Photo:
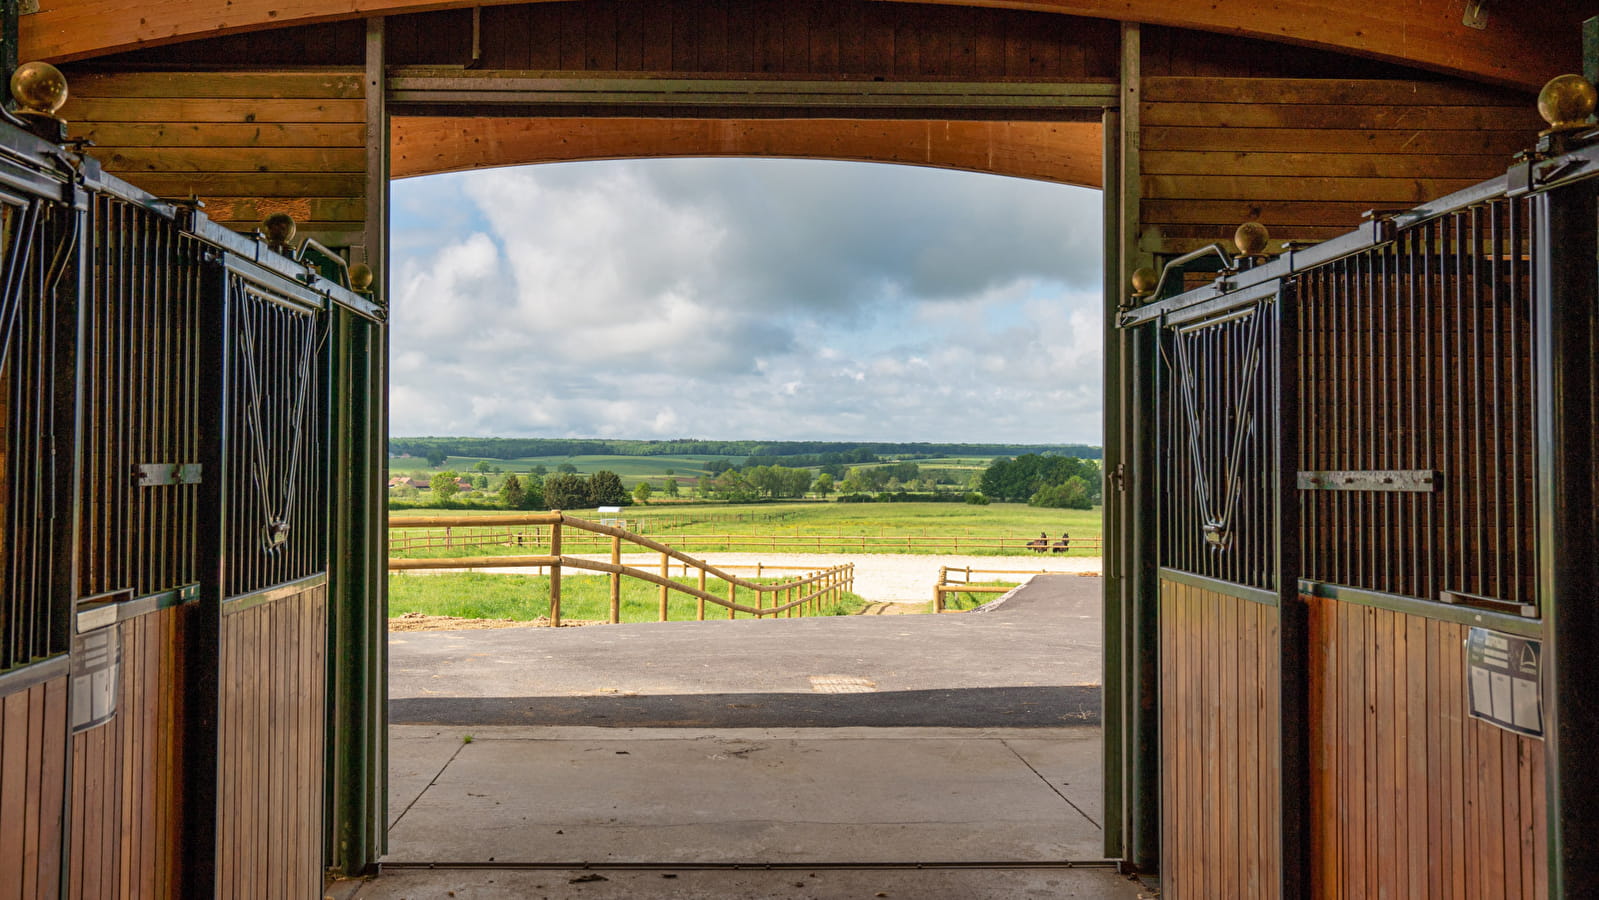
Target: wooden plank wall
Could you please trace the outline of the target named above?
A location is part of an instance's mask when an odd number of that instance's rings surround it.
[[[1102,180],[1102,129],[1099,123],[871,121],[760,119],[493,118],[402,117],[393,119],[391,130],[391,172],[395,178],[498,166],[568,160],[679,156],[761,156],[861,160],[961,169],[1098,187]]]
[[[99,72],[77,69],[68,72],[72,97],[63,110],[73,136],[96,142],[89,151],[106,169],[161,198],[200,197],[212,219],[236,230],[252,232],[267,214],[285,211],[298,221],[301,233],[336,247],[362,243],[365,212],[365,115],[363,79],[359,69],[325,68],[292,70]]]
[[[1279,805],[1279,750],[1275,732],[1279,706],[1276,608],[1163,580],[1160,607],[1162,807],[1162,895],[1174,898],[1257,898],[1278,896],[1281,846],[1275,828]]]
[[[532,70],[883,77],[887,79],[1116,78],[1119,26],[1110,20],[981,8],[839,0],[586,0],[575,2],[492,6],[481,9],[481,67]],[[388,20],[390,62],[399,65],[466,64],[472,62],[472,12],[464,9],[393,17]]]
[[[182,647],[187,623],[199,608],[193,604],[160,610],[110,626],[119,629],[121,663],[117,713],[106,722],[72,736],[71,898],[75,899],[177,896],[182,831],[181,809],[184,774],[182,693],[171,688],[183,681]]]
[[[67,730],[67,679],[64,675],[0,697],[0,826],[0,895],[21,900],[59,897],[62,818],[65,806],[65,778]]]
[[[1514,152],[1529,147],[1542,127],[1532,95],[1433,76],[1388,65],[1257,41],[1165,29],[1147,29],[1143,61],[1141,246],[1146,252],[1176,254],[1217,241],[1230,248],[1233,232],[1242,221],[1262,221],[1276,240],[1324,240],[1354,229],[1364,211],[1414,206],[1504,172]]]
[[[1547,894],[1544,744],[1521,737],[1469,717],[1463,656],[1465,626],[1309,596],[1311,645],[1312,884],[1318,897],[1495,898],[1544,898]]]
[[[319,585],[281,599],[241,609],[224,608],[221,630],[217,894],[218,898],[320,897],[323,868],[324,743],[326,699],[327,588]]]

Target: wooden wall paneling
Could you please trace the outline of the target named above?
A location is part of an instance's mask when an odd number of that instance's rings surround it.
[[[1320,598],[1305,598],[1311,606],[1314,738],[1312,797],[1314,894],[1325,897],[1398,896],[1419,898],[1542,897],[1545,891],[1543,744],[1469,718],[1462,655],[1464,626]]]
[[[1075,80],[1115,78],[1118,24],[1114,21],[1026,11],[935,5],[890,6],[869,2],[682,0],[644,4],[611,0],[592,0],[582,3],[548,3],[484,8],[483,32],[504,26],[506,32],[482,41],[478,65],[484,68],[621,73],[774,74],[811,77],[865,77],[889,79],[995,79],[1039,77]],[[388,26],[393,36],[391,62],[397,65],[464,65],[471,62],[469,22],[459,10],[390,16]],[[207,58],[206,41],[193,44],[200,59]],[[525,42],[510,35],[527,34]]]
[[[197,607],[179,605],[118,623],[122,659],[117,712],[110,720],[73,736],[71,896],[84,898],[175,896],[179,877],[183,772],[182,699],[171,687],[181,681],[183,622]]]
[[[899,163],[979,171],[1097,187],[1102,179],[1101,127],[1098,123],[863,121],[758,119],[714,120],[658,119],[500,119],[432,117],[394,118],[391,132],[392,174],[396,177],[551,161],[665,156],[762,156],[826,158]]]
[[[67,727],[66,676],[44,679],[0,697],[0,821],[6,824],[0,831],[0,897],[27,900],[58,897],[62,846],[60,838],[65,799],[66,731]]]
[[[1540,127],[1530,96],[1466,83],[1389,78],[1236,77],[1250,65],[1242,60],[1206,75],[1148,75],[1144,77],[1142,167],[1142,247],[1149,252],[1175,254],[1212,242],[1226,243],[1239,223],[1252,220],[1266,224],[1275,240],[1324,240],[1348,231],[1366,210],[1419,204],[1504,172],[1513,153],[1527,146]]]
[[[221,684],[218,873],[218,896],[233,898],[298,897],[319,891],[323,866],[323,718],[326,701],[326,586],[319,585],[266,603],[226,611],[222,622],[220,670]]]
[[[1279,884],[1280,843],[1276,826],[1278,771],[1276,721],[1279,700],[1274,687],[1278,670],[1274,608],[1163,580],[1160,589],[1160,622],[1162,713],[1162,877],[1164,894],[1173,897],[1276,897]]]
[[[252,232],[267,214],[284,211],[296,219],[301,237],[313,237],[335,247],[361,242],[365,216],[365,93],[360,70],[349,68],[307,70],[172,72],[69,72],[73,94],[64,110],[73,135],[95,141],[91,152],[108,171],[162,197],[200,197],[213,220],[236,230]]]

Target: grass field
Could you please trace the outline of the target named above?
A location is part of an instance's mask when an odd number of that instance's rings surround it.
[[[471,573],[390,574],[390,616],[414,612],[428,615],[532,621],[549,616],[549,576]],[[606,621],[609,616],[609,578],[604,576],[569,576],[562,579],[562,620]],[[625,577],[621,582],[621,621],[626,622],[654,622],[659,620],[659,586]],[[674,621],[696,619],[697,598],[673,590],[669,595],[669,618]],[[856,594],[844,593],[843,600],[813,615],[853,615],[866,605]],[[707,582],[707,592],[727,597],[727,583],[714,578]],[[726,619],[726,608],[706,603],[707,619]],[[735,599],[746,605],[754,605],[754,591],[740,591]],[[772,606],[778,594],[767,594],[764,604]],[[673,579],[692,587],[698,582],[692,579]],[[766,584],[777,583],[776,579],[748,579]],[[753,618],[751,614],[737,613],[737,618]]]
[[[1063,510],[1032,507],[1024,504],[890,503],[849,504],[803,503],[677,507],[633,506],[620,513],[628,528],[691,553],[695,551],[694,535],[737,535],[775,539],[770,546],[714,547],[710,549],[783,552],[786,537],[792,551],[863,553],[861,542],[805,540],[806,536],[895,536],[938,537],[973,536],[1035,538],[1043,531],[1053,539],[1065,532],[1077,540],[1102,536],[1102,510]],[[867,551],[945,554],[955,551],[977,555],[1037,555],[1021,548],[1003,552],[950,542],[946,546],[930,542],[923,546],[892,549],[867,545]],[[460,547],[447,550],[416,550],[403,555],[412,556],[506,555],[505,547]],[[421,510],[395,510],[395,517],[450,515],[506,515],[496,510],[447,511]],[[1098,549],[1078,548],[1071,555],[1099,555]],[[570,552],[597,552],[573,543]],[[576,516],[599,518],[593,512],[573,511]],[[516,552],[539,553],[537,548],[528,547]],[[569,541],[580,537],[569,529]]]

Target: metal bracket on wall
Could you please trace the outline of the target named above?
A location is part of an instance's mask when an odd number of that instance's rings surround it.
[[[1463,17],[1463,24],[1474,29],[1483,30],[1487,29],[1489,0],[1468,0]]]
[[[134,485],[141,487],[182,484],[199,484],[202,480],[202,465],[195,463],[186,464],[178,463],[154,463],[150,464],[136,464],[133,469]]]
[[[1433,470],[1383,470],[1335,471],[1302,471],[1297,474],[1297,485],[1300,490],[1320,490],[1398,492],[1435,492],[1440,490],[1442,482],[1441,473]]]

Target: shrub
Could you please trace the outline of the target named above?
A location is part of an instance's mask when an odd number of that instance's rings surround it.
[[[988,497],[981,493],[977,492],[967,492],[964,496],[964,502],[969,505],[984,506],[989,505],[990,501]]]

